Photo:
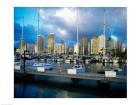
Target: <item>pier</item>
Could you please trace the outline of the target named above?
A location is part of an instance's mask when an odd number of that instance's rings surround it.
[[[90,72],[80,73],[73,75],[75,74],[71,75],[73,74],[68,74],[67,72],[63,72],[54,70],[48,70],[44,72],[39,72],[34,70],[30,71],[32,70],[26,70],[26,74],[28,74],[40,76],[52,76],[63,77],[68,78],[83,79],[94,80],[107,81],[122,82],[127,82],[127,78],[126,76],[118,75],[115,77],[105,77],[105,76],[104,74],[92,73]],[[15,73],[19,73],[24,74],[24,71],[22,70],[14,70]]]

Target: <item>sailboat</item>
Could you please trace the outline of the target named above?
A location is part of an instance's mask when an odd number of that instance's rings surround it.
[[[77,10],[77,40],[76,47],[77,45],[76,49],[77,47],[76,51],[77,49],[77,55],[76,53],[77,56],[74,62],[76,63],[73,68],[74,69],[69,69],[67,70],[68,74],[75,74],[85,72],[86,70],[84,66],[80,64],[80,61],[78,55],[79,57],[79,49],[78,36],[79,27],[78,26],[79,19],[78,8]]]
[[[84,70],[86,70],[84,66],[80,64],[80,61],[78,55],[79,57],[79,45],[78,40],[79,26],[79,18],[78,7],[77,10],[77,47],[78,45],[77,50],[78,51],[77,54],[76,64],[74,66],[74,70],[75,68],[77,73],[84,72],[86,71]]]
[[[116,47],[115,49],[115,58],[113,59],[113,63],[118,63],[119,62],[119,58],[117,57],[116,56]]]
[[[102,62],[105,63],[110,63],[111,61],[109,57],[107,56],[106,55],[106,22],[105,9],[104,11],[104,28],[103,29],[104,41],[103,54]]]
[[[104,28],[103,32],[104,36],[104,41],[103,54],[102,63],[103,61],[103,68],[105,65],[105,63],[110,63],[111,60],[110,59],[107,55],[106,57],[106,22],[105,9],[104,11]],[[110,68],[106,67],[108,68],[105,67],[103,71],[104,74],[105,72],[105,77],[116,77],[117,73],[114,68]]]
[[[104,32],[103,30],[104,38],[104,44],[103,53],[103,57],[102,62],[105,63],[118,63],[118,58],[116,56],[116,47],[115,50],[115,57],[112,61],[107,55],[106,57],[106,22],[105,9],[104,11]],[[112,31],[111,34],[112,36]],[[115,48],[115,43],[114,46]]]
[[[36,70],[39,72],[45,72],[45,70],[52,70],[53,69],[53,65],[48,63],[36,62],[32,64],[32,68],[38,69]],[[39,10],[38,12],[38,24],[37,35],[39,35],[39,20],[40,22],[39,17]],[[38,43],[37,42],[37,44],[38,44]]]
[[[23,40],[24,28],[23,30],[24,26],[24,16],[22,19],[22,30],[21,34],[20,47],[20,55],[22,58],[22,54],[24,50],[22,47],[23,47],[23,41],[25,40]],[[23,65],[21,59],[19,60],[21,61],[15,61],[14,64],[14,69],[17,70],[21,70],[21,68]]]

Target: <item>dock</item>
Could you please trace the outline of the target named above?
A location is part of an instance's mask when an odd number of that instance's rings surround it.
[[[127,77],[122,75],[118,75],[115,77],[105,77],[105,75],[103,74],[93,73],[89,72],[74,74],[76,75],[72,74],[68,74],[67,72],[63,72],[54,70],[47,70],[44,72],[39,72],[34,70],[30,71],[32,70],[26,70],[26,74],[28,74],[40,76],[52,76],[63,77],[68,78],[83,79],[94,80],[107,81],[122,82],[127,82]],[[14,70],[15,73],[19,73],[24,74],[24,71],[22,70]]]

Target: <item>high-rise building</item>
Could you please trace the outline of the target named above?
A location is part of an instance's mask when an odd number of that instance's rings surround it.
[[[106,48],[109,50],[111,50],[115,48],[114,45],[115,44],[113,39],[109,37],[106,41]]]
[[[35,54],[37,54],[37,45],[35,43]]]
[[[90,55],[91,51],[91,46],[89,41],[88,43],[88,55]]]
[[[91,40],[91,54],[98,54],[98,36],[94,36]]]
[[[64,40],[61,40],[61,44],[65,45],[64,46],[64,54],[67,54],[67,46]]]
[[[86,36],[82,36],[80,46],[80,54],[83,55],[87,55],[88,54],[88,50],[87,37]]]
[[[79,44],[77,42],[74,46],[74,54],[80,55],[79,54]]]
[[[25,50],[27,50],[26,42],[22,39],[21,40],[19,44],[20,50],[20,54],[23,54]]]
[[[69,54],[73,54],[74,52],[74,48],[69,46],[67,49],[67,53]]]
[[[35,54],[35,45],[30,43],[27,43],[27,51],[29,51],[29,53],[34,54]]]
[[[54,54],[57,55],[61,55],[65,53],[65,45],[63,44],[55,44],[54,47]]]
[[[109,58],[110,57],[113,55],[114,49],[114,43],[111,37],[109,37],[106,41],[106,54]]]
[[[100,35],[98,36],[94,36],[91,40],[91,54],[97,55],[102,53],[103,52],[104,44],[104,35]]]
[[[37,55],[43,55],[45,51],[45,37],[42,35],[38,35],[37,38]]]
[[[122,51],[122,42],[121,41],[117,41],[117,54],[121,53]]]
[[[54,33],[50,33],[48,36],[48,41],[47,50],[48,54],[53,55],[54,53]]]
[[[99,45],[98,48],[98,53],[102,53],[103,47],[104,49],[104,45],[106,42],[107,41],[104,42],[105,36],[103,35],[99,35],[98,38]]]
[[[113,37],[109,37],[106,41],[106,55],[111,57],[112,56],[116,56],[117,52],[117,40]]]

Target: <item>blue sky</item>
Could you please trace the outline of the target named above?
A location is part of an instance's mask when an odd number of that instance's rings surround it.
[[[104,7],[84,7],[72,8],[48,7],[44,8],[26,7],[15,7],[14,10],[14,43],[15,47],[17,47],[20,39],[21,38],[22,22],[22,18],[24,15],[24,37],[23,35],[24,40],[28,43],[35,43],[37,34],[37,27],[38,21],[37,23],[38,17],[38,12],[39,10],[40,25],[39,34],[45,35],[46,39],[46,44],[47,42],[47,37],[50,32],[56,33],[55,34],[55,43],[59,43],[60,42],[62,38],[66,41],[67,45],[73,46],[74,43],[76,43],[76,29],[77,9],[79,16],[78,20],[79,30],[79,40],[83,35],[87,36],[89,42],[93,36],[95,36],[103,34],[103,27],[104,11],[105,9],[106,23],[106,36],[108,37],[112,35],[116,36],[118,40],[122,41],[126,46],[127,40],[127,8],[123,7],[108,7],[110,8]]]

